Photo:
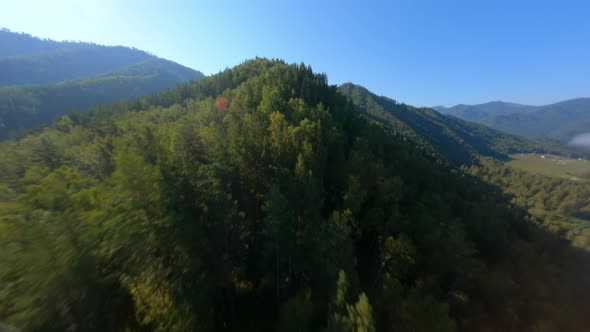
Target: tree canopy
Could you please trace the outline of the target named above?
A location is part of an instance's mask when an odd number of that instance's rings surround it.
[[[383,125],[367,118],[322,75],[303,64],[288,64],[278,60],[256,59],[213,76],[153,96],[97,107],[88,113],[64,115],[55,125],[36,134],[0,145],[0,320],[26,331],[284,331],[570,331],[588,329],[590,322],[584,305],[589,295],[587,255],[538,225],[498,187],[467,172],[451,171],[423,156],[423,152],[395,136]]]

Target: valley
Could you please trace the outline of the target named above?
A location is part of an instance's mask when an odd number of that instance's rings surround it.
[[[518,169],[528,171],[534,174],[539,174],[547,176],[566,179],[576,181],[590,181],[590,161],[582,158],[568,158],[560,156],[559,155],[530,153],[531,154],[516,154],[510,155],[511,160],[506,164],[509,166]]]

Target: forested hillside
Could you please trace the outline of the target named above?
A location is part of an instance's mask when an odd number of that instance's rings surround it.
[[[500,102],[494,102],[477,105],[459,105],[449,108],[440,107],[436,108],[443,113],[455,116],[462,119],[479,123],[504,132],[529,138],[551,138],[567,142],[577,135],[590,132],[590,98],[578,98],[548,105],[536,106],[523,105]]]
[[[192,80],[202,78],[203,74],[175,63],[154,56],[139,50],[123,47],[109,47],[87,43],[59,42],[35,38],[29,35],[2,30],[0,34],[0,109],[0,139],[5,139],[20,131],[49,123],[57,116],[72,110],[81,110],[102,103],[127,99],[156,92]]]
[[[373,94],[363,87],[348,83],[339,87],[339,91],[350,99],[358,110],[370,118],[384,124],[397,137],[419,148],[428,156],[434,159],[443,158],[457,165],[472,163],[480,157],[485,156],[501,159],[508,159],[508,154],[520,151],[534,151],[543,152],[552,151],[567,154],[576,153],[562,148],[550,142],[541,142],[531,141],[453,117],[443,115],[429,108],[417,108],[404,104],[399,103],[389,98]]]
[[[0,86],[12,86],[34,84],[44,84],[84,78],[101,74],[154,58],[154,56],[140,50],[119,46],[114,47],[80,42],[60,42],[39,39],[27,34],[14,33],[7,30],[0,30],[0,71],[2,75],[0,79]]]
[[[54,127],[20,140],[0,143],[0,319],[25,331],[507,331],[581,331],[590,328],[590,321],[585,304],[590,293],[588,256],[540,227],[495,186],[460,172],[449,172],[422,156],[424,151],[391,134],[391,129],[364,116],[323,75],[313,73],[309,66],[257,59],[221,73],[150,97],[98,107],[91,112],[63,116]]]
[[[489,183],[499,186],[512,197],[512,203],[526,210],[536,222],[542,224],[544,228],[560,236],[564,239],[572,242],[574,246],[590,251],[590,182],[583,180],[572,180],[564,178],[558,178],[540,175],[508,167],[492,159],[485,159],[478,165],[464,168],[465,173],[475,176]]]

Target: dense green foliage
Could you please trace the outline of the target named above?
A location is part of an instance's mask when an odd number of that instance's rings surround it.
[[[54,129],[0,145],[0,297],[0,319],[27,331],[212,331],[576,331],[590,327],[584,304],[589,295],[587,257],[537,227],[496,188],[457,172],[450,172],[421,157],[421,153],[353,109],[353,105],[308,66],[256,59],[214,76],[160,94],[61,118]]]
[[[13,88],[12,87],[0,88],[0,139],[4,139],[18,130],[33,128],[40,125],[49,123],[58,116],[70,111],[83,110],[95,105],[116,100],[124,100],[159,91],[175,86],[179,83],[201,78],[203,76],[186,70],[178,65],[164,60],[150,60],[116,71],[94,77],[89,79],[44,85]]]
[[[552,138],[567,142],[576,135],[590,132],[590,98],[579,98],[542,106],[533,106],[496,102],[477,105],[458,105],[450,108],[438,107],[437,110],[466,120],[476,122],[505,132],[530,138]]]
[[[57,116],[72,110],[82,110],[101,103],[127,99],[156,92],[173,87],[180,83],[202,78],[201,73],[166,60],[158,58],[138,50],[122,47],[108,47],[85,43],[61,42],[42,40],[26,35],[0,31],[0,87],[0,117],[0,139],[5,139],[24,129],[30,129],[50,122]]]
[[[481,156],[485,156],[503,159],[507,159],[509,153],[525,151],[555,151],[567,154],[572,153],[550,143],[533,142],[497,131],[484,126],[462,120],[455,117],[446,116],[428,108],[416,108],[405,104],[401,104],[389,98],[375,95],[363,87],[348,83],[340,86],[339,90],[352,101],[359,111],[365,114],[370,118],[383,124],[397,137],[419,148],[429,157],[435,159],[443,158],[454,164],[470,164]]]
[[[503,165],[492,160],[485,160],[480,167],[468,167],[465,172],[501,187],[508,193],[513,196],[512,202],[516,205],[525,209],[533,216],[533,220],[541,224],[550,231],[559,234],[566,239],[571,241],[573,245],[590,251],[590,182],[584,181],[577,181],[532,174],[528,172],[511,168],[507,168]]]

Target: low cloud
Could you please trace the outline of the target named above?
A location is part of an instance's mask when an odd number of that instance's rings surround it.
[[[568,144],[570,144],[568,145],[583,147],[590,147],[590,133],[586,133],[575,136]]]

